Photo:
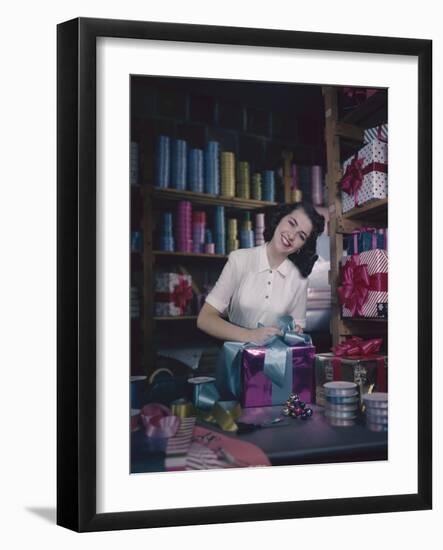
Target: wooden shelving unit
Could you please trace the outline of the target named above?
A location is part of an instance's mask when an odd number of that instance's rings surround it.
[[[149,374],[155,364],[156,344],[156,331],[161,327],[171,330],[175,327],[177,322],[195,322],[198,315],[172,316],[153,316],[154,304],[154,268],[160,261],[162,265],[192,262],[204,262],[216,265],[221,270],[228,256],[227,254],[212,254],[181,252],[166,252],[155,249],[153,239],[155,213],[169,203],[172,209],[177,201],[187,200],[200,207],[206,207],[223,206],[232,213],[246,211],[260,211],[277,204],[273,202],[242,199],[235,197],[231,198],[187,191],[181,191],[169,188],[165,189],[155,187],[150,183],[140,186],[135,192],[141,194],[143,214],[143,248],[141,256],[143,267],[143,286],[145,294],[142,300],[143,305],[142,312],[143,356],[143,371]]]
[[[325,106],[325,135],[327,162],[327,171],[326,180],[328,191],[328,197],[330,220],[329,232],[330,236],[330,260],[331,264],[330,279],[332,297],[331,326],[332,339],[334,346],[350,335],[387,335],[387,320],[383,319],[355,318],[341,318],[341,306],[337,298],[337,288],[340,284],[339,275],[340,262],[343,256],[343,237],[355,229],[365,226],[388,227],[388,199],[370,201],[345,213],[342,212],[340,181],[342,177],[341,160],[341,149],[344,140],[348,144],[354,142],[356,150],[362,142],[364,130],[387,121],[387,109],[386,92],[380,91],[372,96],[364,103],[341,118],[339,116],[338,89],[334,87],[323,87],[323,94]]]

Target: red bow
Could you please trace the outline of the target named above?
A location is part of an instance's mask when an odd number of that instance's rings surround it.
[[[346,168],[344,175],[341,181],[341,186],[343,190],[350,195],[353,195],[356,204],[358,204],[357,195],[358,191],[362,185],[364,176],[363,167],[363,159],[359,159],[356,155],[351,161]]]
[[[175,305],[180,308],[180,309],[183,314],[187,303],[192,297],[192,289],[189,283],[182,279],[174,288],[172,295],[172,298]]]
[[[343,285],[337,288],[337,293],[341,304],[343,304],[351,311],[351,315],[354,316],[357,314],[363,316],[363,307],[367,299],[368,293],[370,289],[370,279],[366,264],[358,265],[353,256],[348,260],[343,268]]]
[[[332,350],[335,355],[340,357],[345,356],[369,356],[379,352],[382,342],[382,338],[377,338],[366,340],[360,337],[354,336],[347,340],[333,347]]]

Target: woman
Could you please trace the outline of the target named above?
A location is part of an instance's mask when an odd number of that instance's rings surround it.
[[[250,341],[260,344],[267,342],[273,335],[280,334],[280,330],[276,325],[277,319],[283,315],[291,315],[296,323],[296,330],[301,333],[306,323],[306,310],[308,278],[317,259],[316,250],[317,237],[324,231],[324,219],[310,203],[281,204],[272,212],[264,234],[265,244],[253,248],[236,250],[230,253],[228,260],[216,284],[207,297],[198,317],[197,324],[199,329],[217,338],[224,340],[245,342]],[[259,323],[265,326],[257,329]],[[227,315],[229,321],[222,318]]]

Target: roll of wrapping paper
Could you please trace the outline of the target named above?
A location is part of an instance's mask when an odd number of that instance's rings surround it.
[[[233,152],[223,152],[221,155],[221,195],[225,197],[235,197],[235,156]]]
[[[174,139],[171,144],[171,181],[170,183],[171,187],[180,190],[186,190],[187,160],[187,144],[185,140]]]
[[[166,188],[170,186],[170,139],[168,136],[160,135],[156,139],[155,162],[155,187]]]
[[[257,200],[262,200],[262,178],[260,173],[254,173],[252,179],[252,186],[251,191],[252,199]]]
[[[203,151],[200,149],[190,149],[188,155],[188,186],[191,191],[200,193],[204,192],[204,186],[203,163]]]
[[[318,165],[314,165],[311,169],[311,185],[312,201],[315,206],[319,206],[323,205],[323,174],[322,167]]]
[[[240,198],[249,199],[250,197],[250,172],[249,163],[241,160],[238,164],[237,189],[236,196]]]

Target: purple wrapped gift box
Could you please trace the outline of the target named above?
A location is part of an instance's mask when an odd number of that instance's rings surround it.
[[[243,350],[242,359],[241,378],[242,388],[240,398],[240,402],[243,407],[253,407],[277,405],[282,405],[291,393],[298,393],[301,400],[307,403],[313,403],[315,394],[314,368],[315,346],[309,345],[288,348],[284,383],[282,387],[277,386],[263,373],[266,347],[256,348],[247,348]]]

